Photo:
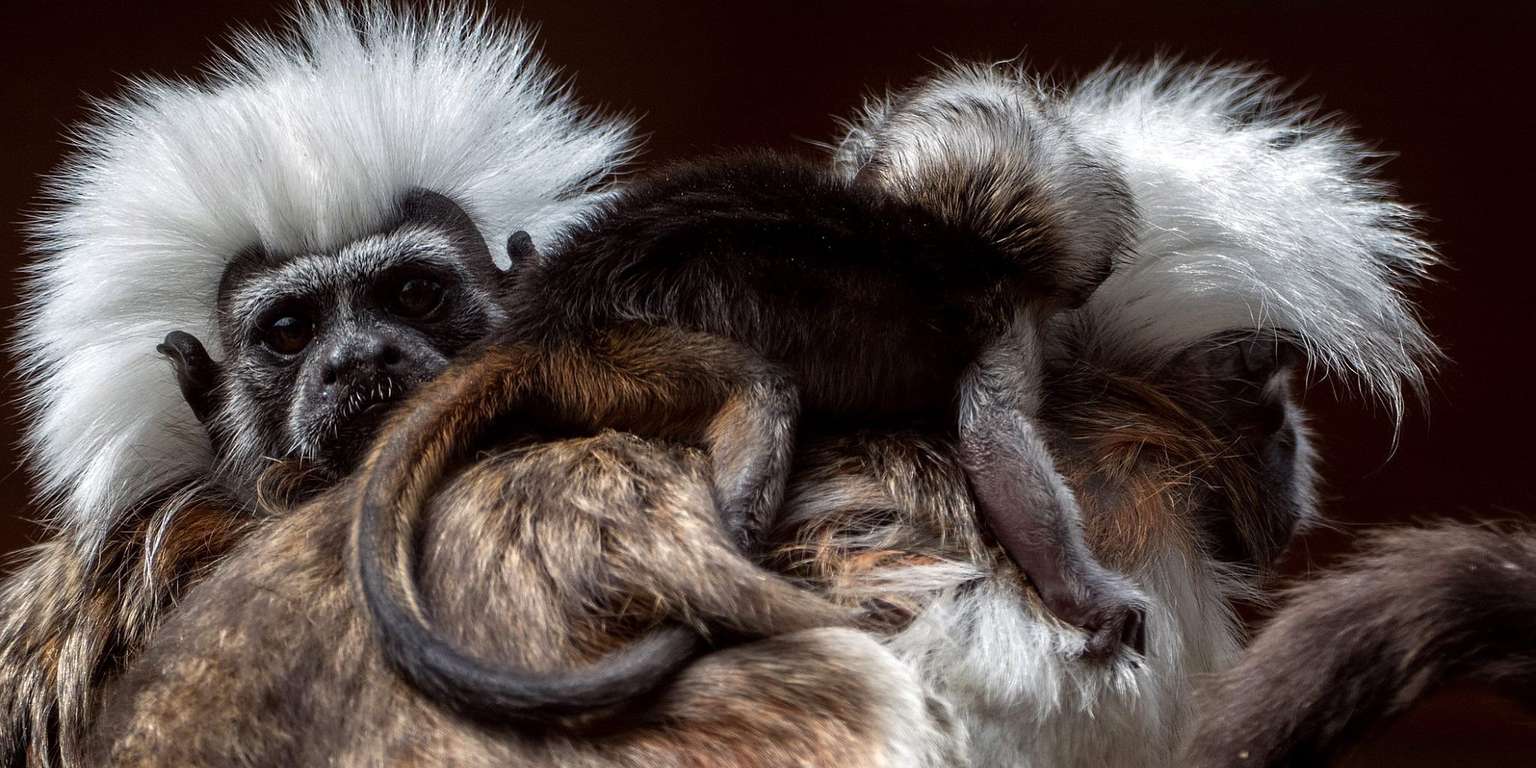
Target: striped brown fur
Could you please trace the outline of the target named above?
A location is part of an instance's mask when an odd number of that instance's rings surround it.
[[[1042,416],[1054,454],[1083,506],[1088,540],[1108,566],[1129,571],[1159,552],[1174,548],[1198,559],[1221,559],[1253,576],[1266,575],[1292,534],[1311,519],[1292,508],[1285,491],[1264,487],[1275,460],[1273,442],[1294,441],[1300,425],[1291,411],[1289,356],[1243,360],[1249,350],[1215,342],[1190,352],[1165,369],[1135,377],[1076,362],[1051,365]],[[791,528],[780,531],[779,566],[838,592],[837,585],[876,579],[880,570],[933,561],[1006,562],[975,515],[950,443],[935,436],[870,434],[805,445],[789,506],[807,503],[812,495],[837,493],[840,504],[813,518],[790,514]],[[913,598],[891,594],[885,600]]]
[[[451,713],[400,682],[382,656],[346,576],[354,486],[344,486],[261,530],[190,594],[131,670],[109,691],[92,758],[117,765],[455,764],[464,765],[662,766],[947,765],[957,759],[943,708],[926,698],[910,672],[867,635],[836,627],[848,613],[750,565],[719,531],[702,456],[613,433],[498,453],[458,474],[433,500],[431,522],[422,544],[421,583],[440,627],[471,649],[505,663],[547,671],[587,662],[660,620],[684,620],[707,632],[786,633],[712,654],[689,666],[632,716],[575,739],[558,731],[486,727]]]
[[[477,658],[438,633],[425,600],[416,587],[414,547],[428,500],[453,461],[471,451],[498,419],[525,433],[541,424],[563,429],[620,428],[655,436],[688,439],[709,448],[718,514],[713,519],[737,542],[778,506],[787,472],[795,411],[793,389],[776,369],[737,343],[707,334],[639,327],[598,334],[582,345],[496,345],[445,374],[385,431],[361,473],[355,568],[363,600],[378,629],[380,646],[399,672],[428,697],[476,716],[538,722],[643,694],[684,662],[699,640],[672,626],[591,666],[590,673],[561,681]]]
[[[230,517],[227,505],[215,498],[168,505],[159,499],[160,509],[134,516],[109,539],[99,558],[88,562],[68,537],[55,537],[20,554],[21,566],[7,577],[0,595],[0,722],[0,755],[8,755],[5,764],[38,768],[53,764],[81,765],[81,742],[97,707],[101,682],[111,676],[142,644],[185,587],[215,565],[249,526],[249,520]]]

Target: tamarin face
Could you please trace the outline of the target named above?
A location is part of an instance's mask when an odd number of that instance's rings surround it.
[[[302,459],[331,476],[351,468],[392,406],[441,371],[453,355],[503,322],[498,301],[506,276],[497,269],[473,221],[451,199],[420,189],[405,196],[395,225],[324,252],[277,255],[255,247],[231,262],[220,284],[217,312],[226,359],[216,365],[193,336],[174,332],[160,349],[173,359],[186,400],[209,428],[226,463],[267,458]]]

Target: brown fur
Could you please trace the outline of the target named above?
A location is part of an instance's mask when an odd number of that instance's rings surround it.
[[[414,546],[430,496],[455,460],[470,451],[497,419],[516,419],[520,431],[541,421],[566,429],[617,428],[700,443],[710,451],[717,525],[738,541],[743,529],[728,521],[762,520],[778,506],[789,467],[794,415],[793,388],[770,366],[742,346],[717,336],[664,329],[633,328],[602,334],[585,344],[551,349],[525,345],[494,345],[430,385],[383,435],[362,471],[355,567],[365,604],[379,628],[384,653],[408,681],[436,700],[501,720],[515,716],[538,720],[588,701],[613,701],[649,688],[656,678],[684,660],[686,637],[654,638],[658,651],[638,665],[605,661],[593,673],[605,680],[596,696],[573,680],[562,686],[539,685],[521,670],[502,668],[464,652],[438,633],[416,585]]]
[[[1260,486],[1259,440],[1251,432],[1257,416],[1218,418],[1217,404],[1247,398],[1255,410],[1274,407],[1282,393],[1263,398],[1264,385],[1195,358],[1172,370],[1133,379],[1078,365],[1052,367],[1044,416],[1053,447],[1084,506],[1087,529],[1094,546],[1113,567],[1127,568],[1156,544],[1206,552],[1221,548],[1199,543],[1224,538],[1252,542],[1235,561],[1261,568],[1273,558],[1275,531],[1296,524],[1252,497]],[[885,588],[875,599],[860,586],[879,582],[879,575],[915,561],[952,559],[1006,566],[974,515],[963,474],[948,442],[913,434],[866,434],[810,438],[798,450],[794,483],[786,502],[790,526],[775,533],[774,563],[819,585],[840,601],[872,610],[865,627],[894,630],[921,607],[929,595]],[[198,575],[206,561],[200,557],[167,558],[172,552],[196,553],[199,541],[226,546],[244,527],[234,525],[224,536],[207,538],[190,514],[168,530],[166,540],[185,544],[163,547],[155,570],[164,580],[138,588],[144,548],[123,546],[121,560],[88,579],[62,540],[43,545],[29,565],[6,585],[7,633],[0,679],[16,685],[1,685],[11,750],[31,766],[80,765],[80,734],[90,721],[99,688],[124,659],[135,655],[165,604]],[[453,638],[479,650],[495,627],[464,621]],[[479,592],[466,590],[430,596],[447,608],[475,604]],[[156,526],[146,517],[124,542],[139,541]],[[93,595],[97,613],[84,614],[75,609]],[[156,594],[156,610],[146,612],[141,594]],[[337,648],[352,639],[369,649],[361,634],[334,639]],[[305,595],[305,581],[281,589]],[[215,622],[211,607],[199,621]],[[50,649],[67,646],[76,649],[65,655]],[[208,521],[228,521],[209,510]],[[302,537],[287,528],[289,542]]]
[[[0,726],[0,755],[7,755],[6,765],[81,765],[81,742],[94,712],[100,682],[110,676],[145,641],[161,615],[188,584],[217,562],[248,527],[248,520],[232,519],[225,504],[214,498],[176,499],[160,498],[112,535],[98,558],[88,563],[69,538],[57,537],[21,553],[22,566],[8,576],[0,593]]]
[[[1158,370],[1135,376],[1075,363],[1053,367],[1048,408],[1054,412],[1052,444],[1084,501],[1089,540],[1115,568],[1130,568],[1159,551],[1180,550],[1191,556],[1225,562],[1252,576],[1267,577],[1293,535],[1313,522],[1309,499],[1296,499],[1292,470],[1308,472],[1311,455],[1297,450],[1307,434],[1290,392],[1297,356],[1277,342],[1252,338],[1240,340],[1215,339],[1187,351]]]
[[[1277,437],[1261,425],[1281,417],[1289,409],[1289,371],[1282,360],[1250,360],[1250,370],[1234,371],[1234,354],[1213,345],[1179,359],[1167,369],[1136,378],[1077,363],[1051,367],[1041,417],[1061,469],[1081,502],[1088,541],[1109,567],[1129,572],[1160,551],[1179,550],[1194,558],[1223,559],[1258,581],[1268,575],[1286,540],[1309,520],[1280,503],[1281,491],[1266,487],[1266,443]],[[795,481],[786,499],[787,526],[775,536],[782,543],[773,558],[779,568],[812,581],[831,594],[867,602],[870,584],[911,562],[958,561],[1009,567],[976,515],[952,446],[929,436],[863,434],[802,445]],[[915,615],[928,595],[885,592],[876,600],[889,616]]]
[[[950,762],[943,713],[925,700],[910,673],[865,634],[825,626],[844,622],[849,614],[747,564],[718,530],[705,463],[699,455],[612,433],[500,453],[460,474],[431,502],[432,521],[422,543],[421,584],[439,625],[458,642],[500,662],[547,670],[588,662],[658,620],[685,620],[702,632],[788,632],[777,637],[712,654],[690,666],[633,717],[577,740],[552,731],[538,733],[481,727],[424,700],[395,677],[378,650],[345,576],[354,486],[344,486],[263,529],[195,590],[109,695],[94,743],[93,760],[120,765],[452,764],[457,765],[685,766],[893,765],[916,756]],[[891,752],[899,744],[928,753]]]

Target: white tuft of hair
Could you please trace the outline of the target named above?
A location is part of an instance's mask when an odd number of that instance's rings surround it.
[[[1117,255],[1125,248],[1134,227],[1130,197],[1117,173],[1080,144],[1047,91],[1035,81],[1002,73],[998,68],[972,64],[959,64],[892,98],[870,100],[847,128],[833,166],[846,176],[872,179],[897,196],[928,208],[950,223],[980,233],[999,246],[1033,262],[1042,244],[1048,246],[1048,259],[1035,265],[1053,280],[1060,297],[1075,305],[1105,277]]]
[[[1066,110],[1089,146],[1116,160],[1130,187],[1141,218],[1137,246],[1084,308],[1103,353],[1135,363],[1184,348],[1200,338],[1227,331],[1276,332],[1306,349],[1310,362],[1325,373],[1339,373],[1381,399],[1399,419],[1405,407],[1405,389],[1420,394],[1438,351],[1403,291],[1425,277],[1438,258],[1416,229],[1417,213],[1393,199],[1391,187],[1373,175],[1381,157],[1308,109],[1289,107],[1272,80],[1242,67],[1186,67],[1156,63],[1139,68],[1109,67],[1086,78],[1066,99]]]
[[[74,134],[75,155],[46,182],[46,208],[32,224],[38,259],[29,267],[17,343],[29,429],[25,443],[54,520],[90,552],[131,506],[148,495],[205,474],[212,460],[207,436],[180,396],[171,368],[154,351],[168,331],[185,330],[199,337],[220,357],[213,307],[217,285],[229,259],[256,243],[282,253],[335,247],[384,224],[402,192],[420,186],[454,197],[475,220],[495,252],[512,232],[526,229],[538,243],[578,218],[604,195],[602,184],[633,153],[632,125],[582,109],[537,54],[524,27],[495,21],[484,13],[439,6],[417,14],[374,3],[355,8],[325,3],[302,6],[285,29],[275,33],[241,32],[198,81],[137,79]]]
[[[1101,166],[1121,175],[1135,208],[1134,234],[1108,278],[1079,310],[1059,316],[1059,329],[1074,351],[1123,369],[1155,367],[1191,345],[1221,333],[1275,334],[1304,348],[1317,372],[1337,375],[1380,399],[1401,419],[1409,391],[1420,393],[1439,352],[1403,292],[1438,263],[1434,251],[1418,234],[1416,212],[1392,198],[1392,189],[1373,174],[1382,157],[1351,138],[1343,128],[1316,118],[1312,110],[1289,106],[1272,80],[1246,68],[1154,63],[1143,67],[1110,66],[1068,89],[1051,88],[1012,65],[955,65],[904,93],[872,98],[846,126],[833,163],[850,177],[894,143],[884,136],[902,128],[906,113],[990,114],[991,120],[957,122],[952,130],[934,120],[905,142],[908,163],[920,163],[937,147],[989,146],[994,154],[1010,140],[1011,125],[1045,116],[1062,126],[1062,134]],[[977,142],[977,131],[997,131],[996,140]],[[1021,146],[1016,153],[1027,158],[1038,150]]]

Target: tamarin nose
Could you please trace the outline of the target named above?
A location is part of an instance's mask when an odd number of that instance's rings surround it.
[[[392,373],[401,365],[403,357],[400,348],[392,339],[380,334],[361,334],[349,338],[333,347],[327,356],[321,373],[323,385],[332,385],[342,378],[371,378],[381,373]]]

